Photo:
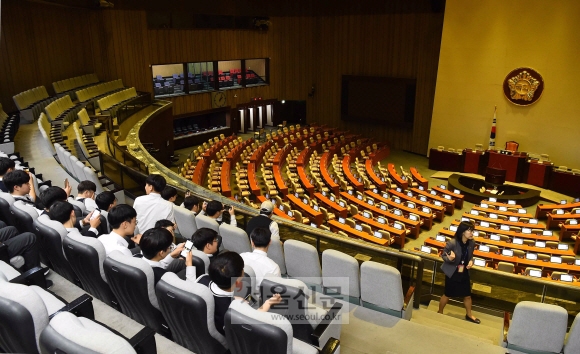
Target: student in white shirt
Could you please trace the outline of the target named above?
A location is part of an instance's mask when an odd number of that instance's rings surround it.
[[[250,236],[253,249],[253,252],[245,252],[241,254],[245,264],[249,265],[254,270],[256,277],[256,286],[258,291],[265,274],[271,274],[279,277],[282,275],[278,264],[267,256],[267,252],[271,241],[271,235],[270,231],[264,228],[255,228]]]
[[[4,175],[9,172],[13,171],[15,168],[15,162],[9,158],[5,157],[0,157],[0,189],[2,192],[9,193],[2,180]]]
[[[200,199],[197,197],[192,195],[187,192],[183,202],[181,206],[192,212],[196,215],[199,213],[200,209]]]
[[[29,171],[28,173],[21,170],[14,170],[9,172],[4,175],[2,180],[6,188],[16,201],[20,201],[31,206],[35,206],[36,198],[36,192],[33,185],[35,184],[31,183],[32,179]]]
[[[227,211],[226,209],[221,202],[217,201],[210,201],[208,204],[204,203],[205,207],[204,209],[205,215],[216,220],[217,223],[220,224],[223,222],[222,217],[224,211],[226,211],[230,214],[230,220],[229,224],[232,226],[237,226],[237,222],[235,216],[235,211],[233,206],[227,206]]]
[[[178,195],[177,192],[177,191],[174,187],[168,186],[166,186],[162,191],[160,194],[163,199],[168,201],[171,203],[175,203],[176,200]]]
[[[107,254],[115,250],[117,250],[128,256],[132,256],[133,252],[128,248],[129,246],[128,238],[138,245],[140,240],[141,234],[133,236],[137,222],[137,214],[134,208],[125,204],[121,204],[112,208],[108,214],[108,222],[112,230],[110,234],[100,236],[98,239],[103,245]],[[134,251],[140,251],[137,246]]]
[[[93,181],[85,180],[79,183],[77,187],[77,192],[78,192],[77,196],[74,200],[78,201],[83,203],[87,212],[91,212],[99,207],[97,206],[95,201],[96,189],[96,185]]]
[[[133,207],[137,213],[137,219],[139,226],[139,232],[142,233],[153,227],[158,220],[165,219],[175,222],[173,208],[173,204],[163,199],[160,194],[166,186],[166,181],[164,177],[159,175],[149,175],[146,180],[145,191],[147,195],[136,198],[134,202]]]
[[[184,248],[184,243],[179,244],[172,251],[173,235],[166,229],[161,227],[158,227],[147,230],[140,239],[140,246],[144,261],[148,263],[153,268],[154,278],[154,284],[156,284],[166,272],[171,271],[168,267],[161,263],[162,261],[171,262],[179,258]],[[182,272],[176,272],[183,280],[188,279],[195,280],[196,275],[191,256],[188,255],[186,262],[187,267]]]
[[[63,224],[68,233],[75,233],[79,235],[96,238],[98,234],[98,228],[100,224],[100,217],[92,218],[92,213],[88,214],[83,221],[84,224],[89,224],[90,226],[88,230],[79,231],[75,226],[77,220],[73,205],[64,201],[56,201],[51,205],[49,213],[50,218]]]
[[[97,209],[103,217],[104,221],[101,226],[103,230],[102,234],[110,233],[110,228],[107,221],[108,212],[115,206],[117,205],[117,199],[114,193],[109,191],[104,191],[95,197],[95,201],[97,205],[98,209]]]

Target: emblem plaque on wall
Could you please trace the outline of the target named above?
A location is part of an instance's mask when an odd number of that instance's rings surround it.
[[[542,95],[544,88],[544,84],[542,76],[536,71],[530,68],[519,68],[511,71],[506,77],[503,82],[503,89],[505,97],[512,103],[516,105],[527,106],[536,102]]]

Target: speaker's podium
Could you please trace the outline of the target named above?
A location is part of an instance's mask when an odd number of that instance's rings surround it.
[[[485,181],[488,183],[495,185],[502,185],[505,183],[506,177],[506,170],[504,169],[497,168],[491,167],[487,167],[486,170],[485,177]]]

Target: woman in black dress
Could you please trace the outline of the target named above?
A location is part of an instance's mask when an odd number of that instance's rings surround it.
[[[445,292],[440,300],[438,313],[443,313],[444,308],[448,302],[450,297],[462,297],[466,311],[465,319],[471,322],[479,324],[480,320],[473,316],[472,311],[471,287],[469,274],[469,270],[473,264],[473,256],[474,246],[473,235],[474,225],[470,222],[463,221],[457,228],[454,239],[448,241],[443,251],[442,256],[444,262],[441,267],[446,276],[445,281]]]

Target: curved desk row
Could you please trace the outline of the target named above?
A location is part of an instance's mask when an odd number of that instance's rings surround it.
[[[366,195],[372,198],[376,201],[384,203],[392,208],[396,208],[401,210],[407,214],[412,213],[419,215],[419,216],[423,222],[423,227],[430,231],[433,225],[433,221],[434,217],[432,212],[426,212],[422,210],[415,208],[411,208],[403,204],[395,202],[389,198],[387,198],[383,195],[369,191],[365,191]]]

